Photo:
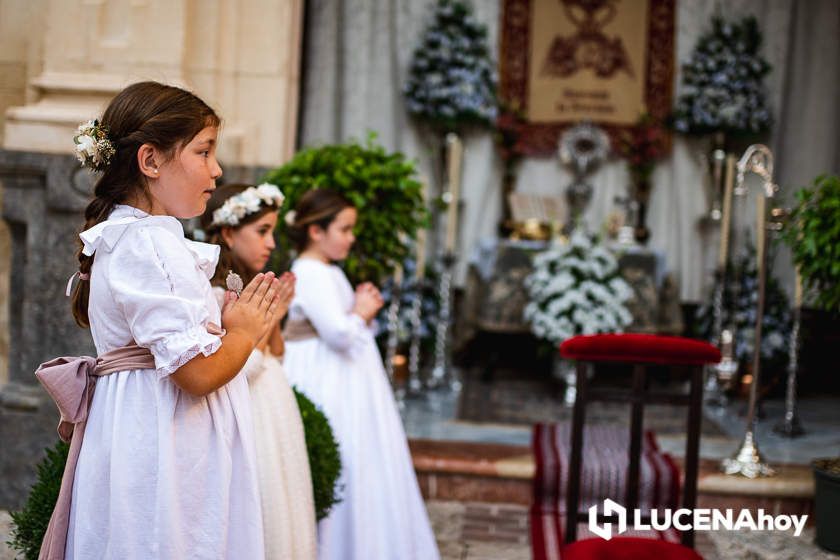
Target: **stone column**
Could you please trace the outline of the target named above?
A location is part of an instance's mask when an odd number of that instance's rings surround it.
[[[79,267],[74,255],[77,248],[76,233],[80,229],[82,212],[87,203],[93,177],[88,171],[80,168],[72,156],[50,155],[22,152],[0,151],[0,178],[4,191],[3,217],[11,230],[12,244],[9,308],[10,341],[9,382],[0,393],[3,405],[18,408],[35,407],[38,403],[33,397],[42,394],[33,373],[40,363],[61,355],[77,355],[94,352],[89,332],[75,325],[64,290],[68,278]]]

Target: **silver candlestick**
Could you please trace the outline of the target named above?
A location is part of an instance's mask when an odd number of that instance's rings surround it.
[[[423,289],[425,285],[424,278],[420,277],[416,279],[416,286],[415,295],[410,313],[411,337],[409,352],[407,394],[412,396],[420,394],[422,387],[422,382],[420,378],[420,350],[421,342]]]
[[[725,277],[725,267],[717,271],[712,306],[713,316],[712,341],[722,348],[723,344],[723,330],[722,326],[723,302],[723,296]],[[725,407],[727,403],[727,399],[719,382],[720,380],[718,373],[718,364],[712,365],[706,367],[706,383],[704,389],[704,399],[706,404],[717,407]],[[731,340],[731,332],[727,332]]]
[[[801,306],[797,306],[794,310],[794,322],[789,344],[789,355],[785,407],[785,414],[782,420],[774,427],[773,431],[778,434],[792,439],[805,433],[798,416],[796,406],[796,393],[799,347],[800,343]]]
[[[401,290],[401,286],[395,277],[391,295],[391,300],[388,311],[388,322],[387,327],[388,335],[386,345],[386,371],[392,386],[398,406],[402,409],[404,406],[405,389],[399,385],[395,377],[394,364],[399,338],[399,314]]]
[[[758,299],[756,313],[755,336],[753,350],[753,378],[751,383],[745,435],[739,449],[734,456],[721,462],[721,468],[726,474],[743,476],[749,478],[776,475],[775,471],[765,462],[759,450],[755,436],[755,427],[758,390],[760,379],[762,331],[766,286],[766,258],[767,224],[766,201],[773,198],[778,188],[772,181],[773,163],[773,153],[764,145],[757,144],[749,146],[738,163],[736,195],[745,196],[747,191],[744,180],[745,174],[749,171],[755,173],[763,180],[762,191],[757,198],[757,244],[756,249],[758,288]]]
[[[454,392],[460,390],[462,385],[460,380],[451,365],[450,349],[448,342],[451,317],[451,286],[453,267],[456,260],[454,253],[448,252],[441,257],[443,266],[440,279],[438,294],[440,302],[440,314],[436,329],[435,352],[435,361],[429,381],[429,387],[436,388],[445,386]]]

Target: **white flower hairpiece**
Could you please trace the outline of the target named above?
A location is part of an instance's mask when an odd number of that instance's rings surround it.
[[[77,134],[73,137],[75,155],[82,165],[96,171],[103,171],[109,164],[115,152],[115,147],[108,137],[107,128],[101,125],[98,120],[91,120],[81,124],[77,129]]]
[[[273,206],[280,208],[286,198],[277,186],[269,183],[263,183],[255,187],[250,187],[242,192],[227,199],[221,207],[214,211],[211,226],[237,226],[244,217],[260,210],[261,206]]]
[[[291,210],[286,213],[286,214],[284,218],[285,223],[289,226],[293,226],[295,222],[296,218],[296,212],[295,210]]]

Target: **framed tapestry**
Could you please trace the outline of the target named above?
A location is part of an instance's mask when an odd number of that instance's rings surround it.
[[[675,0],[502,0],[500,75],[500,97],[509,114],[518,115],[516,152],[528,156],[546,156],[556,153],[559,134],[566,126],[583,121],[592,121],[605,129],[614,141],[620,131],[635,124],[644,111],[658,120],[664,120],[671,111],[674,70],[674,40]]]

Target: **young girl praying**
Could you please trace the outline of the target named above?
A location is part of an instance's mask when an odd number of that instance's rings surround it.
[[[316,558],[316,523],[313,492],[303,425],[295,397],[285,375],[280,359],[284,352],[284,343],[279,322],[285,315],[294,293],[294,276],[288,272],[280,277],[280,303],[271,321],[273,326],[252,352],[243,369],[247,377],[251,395],[262,506],[266,559],[308,560]],[[219,187],[213,194],[201,219],[201,227],[209,237],[208,241],[221,247],[219,265],[211,281],[215,295],[222,301],[228,270],[238,274],[246,282],[265,268],[275,246],[273,234],[284,197],[276,185],[264,184],[257,186],[231,184]]]
[[[220,118],[193,93],[159,83],[145,82],[128,86],[113,99],[99,120],[82,125],[74,139],[80,161],[101,173],[87,208],[79,253],[79,280],[72,294],[73,313],[80,326],[89,327],[99,358],[58,359],[43,365],[36,374],[59,405],[62,416],[60,435],[72,443],[59,497],[41,552],[41,558],[156,559],[263,559],[263,532],[251,409],[246,377],[239,374],[252,352],[273,326],[278,310],[279,281],[270,273],[257,275],[238,296],[228,291],[221,310],[210,286],[220,248],[185,239],[179,219],[201,216],[222,172],[215,155]]]
[[[339,483],[343,487],[342,500],[319,525],[319,559],[356,560],[433,560],[440,557],[416,479],[404,431],[370,324],[384,303],[379,292],[371,283],[363,283],[354,290],[341,269],[334,262],[346,259],[353,243],[357,212],[350,202],[332,189],[315,189],[303,195],[289,221],[289,234],[296,244],[299,254],[292,267],[298,283],[284,334],[286,343],[285,366],[289,381],[323,409],[333,428],[339,444],[343,468]]]

